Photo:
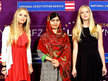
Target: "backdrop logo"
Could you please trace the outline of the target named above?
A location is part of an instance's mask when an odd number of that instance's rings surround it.
[[[2,10],[1,1],[0,4],[0,13]]]
[[[100,11],[107,11],[108,9],[108,1],[89,1],[89,8],[90,6],[91,10]]]
[[[105,53],[105,62],[107,62],[108,64],[108,53]]]
[[[30,11],[74,11],[75,9],[75,2],[73,1],[56,1],[54,2],[50,1],[52,2],[48,1],[42,1],[44,2],[40,1],[42,2],[17,2],[17,7],[19,8],[24,7],[22,8],[27,8],[29,12]]]

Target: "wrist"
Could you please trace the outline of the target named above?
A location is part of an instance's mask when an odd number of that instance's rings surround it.
[[[105,64],[104,66],[103,64],[103,68],[106,68]]]
[[[73,67],[73,69],[76,69],[76,67]]]
[[[32,64],[30,64],[30,67],[32,67]]]
[[[4,67],[0,70],[2,71],[6,71],[6,68]]]
[[[48,61],[52,62],[53,59],[51,57],[47,56],[46,59]]]
[[[52,62],[53,59],[51,57],[48,61]]]

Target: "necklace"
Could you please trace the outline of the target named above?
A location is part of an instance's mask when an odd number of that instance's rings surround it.
[[[23,34],[24,30],[24,28],[22,27],[20,28],[19,29],[19,36],[21,36]]]

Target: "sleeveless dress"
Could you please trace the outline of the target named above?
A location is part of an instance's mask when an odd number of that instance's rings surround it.
[[[30,74],[29,76],[28,71],[27,56],[27,48],[28,38],[25,32],[20,36],[19,37],[16,45],[14,40],[14,43],[13,41],[12,49],[12,53],[13,65],[12,63],[11,67],[8,72],[9,72],[7,77],[6,77],[5,81],[31,81],[30,78]]]
[[[94,37],[90,35],[89,26],[88,28],[84,28],[84,26],[82,30],[84,31],[81,33],[81,40],[78,44],[78,53],[76,67],[77,71],[77,75],[76,80],[79,81],[100,81],[100,80],[102,76],[102,64],[98,50],[98,40]]]

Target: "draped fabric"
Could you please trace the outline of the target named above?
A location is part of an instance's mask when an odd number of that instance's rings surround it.
[[[26,81],[31,81],[30,78],[30,74],[28,74],[28,70],[27,55],[27,45],[29,41],[27,36],[25,32],[20,36],[19,37],[16,44],[15,41],[13,42],[12,47],[12,54],[13,64],[12,64],[10,69],[9,70],[8,75],[5,79],[5,81],[23,81],[21,80]]]
[[[71,51],[69,39],[68,35],[62,31],[61,25],[61,23],[57,32],[57,34],[54,33],[51,28],[50,21],[50,16],[48,16],[47,23],[46,31],[41,37],[39,41],[38,48],[40,50],[45,54],[50,57],[54,59],[57,59],[58,60],[60,64],[59,68],[61,77],[63,81],[70,81],[71,77]]]

